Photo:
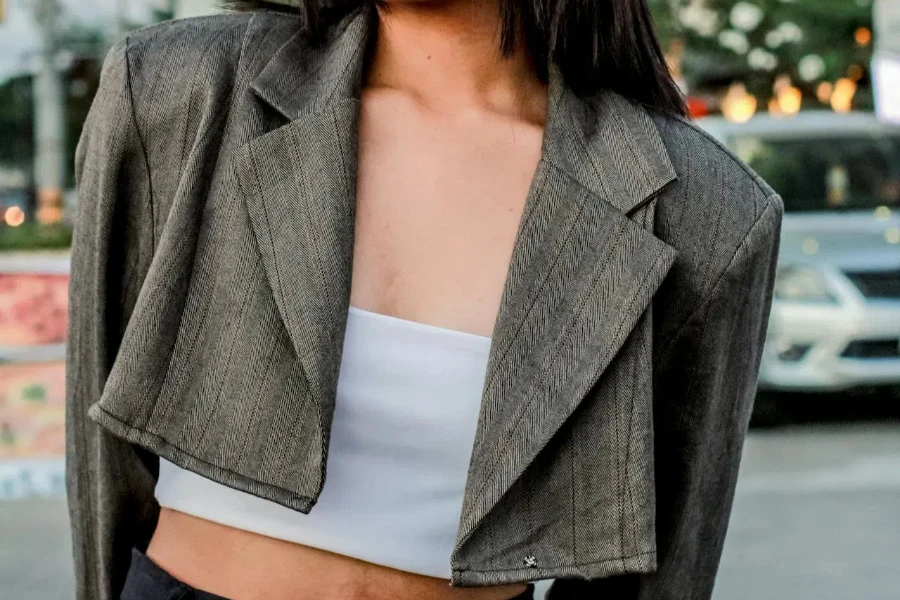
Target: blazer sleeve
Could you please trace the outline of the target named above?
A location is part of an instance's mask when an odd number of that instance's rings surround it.
[[[655,378],[654,424],[657,519],[657,569],[653,574],[615,577],[591,581],[557,580],[546,597],[550,600],[707,600],[711,597],[731,511],[743,445],[757,389],[757,377],[770,314],[784,207],[780,196],[772,195],[707,298],[697,307],[672,340],[662,350]]]
[[[88,407],[99,400],[152,257],[154,242],[153,207],[148,164],[132,109],[128,78],[127,41],[118,42],[110,51],[103,64],[99,86],[75,152],[75,172],[78,203],[75,211],[70,274],[66,372],[66,483],[73,549],[77,600],[117,600],[130,562],[130,547],[146,546],[155,526],[158,510],[153,494],[159,459],[112,435],[88,418]]]

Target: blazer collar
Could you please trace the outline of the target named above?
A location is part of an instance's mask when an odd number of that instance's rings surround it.
[[[549,102],[543,150],[543,158],[569,174],[588,189],[605,196],[619,210],[628,214],[677,177],[655,124],[643,108],[611,91],[604,91],[588,99],[577,96],[566,83],[558,67],[551,60],[548,64]],[[291,121],[344,100],[359,99],[363,80],[367,46],[377,25],[377,13],[366,5],[336,28],[325,45],[311,48],[299,28],[278,50],[253,80],[250,87],[257,95]],[[575,141],[581,148],[573,152]]]
[[[310,45],[298,23],[298,28],[276,52],[252,81],[250,87],[257,95],[292,121],[299,119],[304,115],[340,100],[360,97],[367,44],[377,23],[377,13],[363,7],[336,27],[324,44],[316,47]]]
[[[483,396],[453,561],[459,561],[467,540],[588,395],[642,316],[675,259],[676,250],[653,234],[653,211],[635,212],[676,177],[653,121],[641,107],[609,91],[584,100],[571,92],[557,68],[549,66],[550,97],[541,158],[525,202],[492,335]],[[321,48],[309,49],[298,32],[279,48],[252,83],[256,96],[285,116],[286,122],[238,147],[233,156],[233,166],[276,305],[309,384],[309,392],[318,409],[323,443],[326,449],[334,406],[350,294],[354,239],[359,101],[367,43],[375,23],[372,12],[360,11]]]

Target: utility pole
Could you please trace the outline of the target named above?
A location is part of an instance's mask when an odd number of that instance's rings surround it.
[[[115,16],[117,41],[123,38],[127,32],[128,27],[129,5],[128,0],[116,0],[116,11]]]
[[[41,223],[55,223],[62,219],[62,193],[66,169],[64,99],[62,78],[57,66],[58,43],[57,34],[57,17],[59,9],[57,0],[34,0],[35,16],[38,26],[38,38],[39,44],[36,69],[33,79],[34,113],[35,117],[35,152],[34,175],[37,192],[37,220]]]

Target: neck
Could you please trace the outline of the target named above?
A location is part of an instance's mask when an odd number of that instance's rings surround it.
[[[400,0],[389,3],[388,9],[379,11],[378,33],[366,80],[366,88],[389,88],[407,93],[424,105],[440,111],[451,112],[475,108],[516,115],[531,120],[542,121],[546,87],[539,79],[522,43],[511,56],[502,57],[499,49],[501,22],[498,0]]]

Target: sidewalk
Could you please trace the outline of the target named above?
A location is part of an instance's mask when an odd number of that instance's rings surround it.
[[[0,252],[0,273],[32,273],[55,274],[68,274],[70,263],[70,252],[66,250],[44,250],[40,251],[26,251]]]
[[[61,496],[54,498],[31,498],[27,500],[0,501],[0,594],[0,598],[12,600],[72,600],[74,596],[74,578],[72,564],[68,517],[65,498]]]

